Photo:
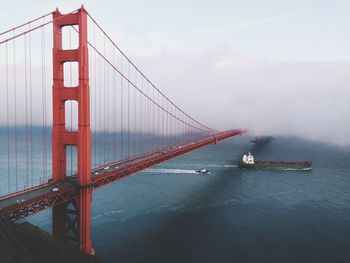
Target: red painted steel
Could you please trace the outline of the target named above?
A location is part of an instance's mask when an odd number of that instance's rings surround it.
[[[53,120],[52,143],[52,160],[53,182],[56,183],[64,180],[66,176],[67,155],[66,150],[68,145],[72,145],[77,146],[78,170],[78,186],[88,186],[87,188],[80,191],[91,198],[91,188],[89,187],[91,180],[91,142],[90,119],[89,71],[88,60],[87,21],[87,13],[83,6],[77,12],[64,15],[57,10],[53,13],[53,100]],[[90,234],[90,213],[91,201],[87,202],[79,201],[79,210],[81,214],[79,217],[79,242],[81,251],[91,254],[92,248]],[[67,131],[65,127],[65,100],[76,100],[78,103],[78,131]],[[62,27],[78,25],[79,41],[79,45],[77,49],[73,50],[62,50]],[[78,62],[78,74],[79,82],[77,87],[64,87],[64,79],[63,64],[66,62]],[[53,216],[60,216],[60,212],[54,212]],[[80,194],[79,200],[85,200]],[[55,228],[60,224],[55,224]],[[55,229],[54,232],[60,232]]]
[[[89,87],[88,64],[87,24],[87,14],[83,6],[78,12],[62,15],[57,9],[53,14],[53,119],[52,142],[52,160],[53,182],[63,181],[66,176],[66,146],[71,145],[77,146],[78,151],[78,182],[81,186],[90,184],[90,162],[91,149],[90,112],[90,102]],[[76,100],[78,103],[78,132],[66,131],[65,124],[65,100]],[[62,50],[62,26],[78,25],[79,39],[79,45],[77,49],[73,50]],[[66,62],[74,62],[78,62],[78,69],[79,83],[77,87],[64,87],[64,81],[63,64]]]
[[[87,13],[83,6],[78,13],[79,37],[78,60],[79,79],[78,94],[78,164],[78,184],[81,186],[89,185],[91,181],[90,173],[91,167],[91,142],[90,119],[90,103],[89,80],[88,46],[87,37]]]
[[[60,58],[62,47],[62,25],[60,22],[64,19],[59,19],[63,15],[57,10],[53,14],[53,118],[52,141],[52,173],[53,181],[56,182],[62,181],[66,176],[66,144],[62,142],[63,138],[69,137],[67,135],[63,135],[65,128],[65,98],[61,95],[61,91],[64,87],[63,62]]]
[[[79,228],[79,245],[80,251],[94,255],[94,250],[92,246],[90,231],[90,222],[92,191],[91,187],[85,187],[80,189],[79,194],[78,202]]]

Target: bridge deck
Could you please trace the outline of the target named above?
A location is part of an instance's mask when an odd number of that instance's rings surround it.
[[[160,149],[131,158],[96,168],[91,171],[91,187],[95,189],[121,179],[160,163],[184,154],[196,149],[212,144],[229,137],[242,134],[241,130],[233,130],[220,133],[213,136],[186,144],[176,145],[166,148]],[[50,183],[11,195],[0,198],[0,216],[7,217],[13,220],[17,220],[27,216],[62,203],[76,197],[80,187],[77,184],[77,177],[74,175],[69,177],[64,181],[57,183]],[[56,191],[52,190],[57,187]]]

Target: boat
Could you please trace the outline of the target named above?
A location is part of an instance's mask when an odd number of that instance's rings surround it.
[[[271,136],[258,136],[257,138],[256,136],[254,140],[250,140],[251,143],[259,144],[263,144],[270,143],[272,141],[273,137]]]
[[[307,171],[311,170],[312,162],[308,161],[300,162],[288,162],[279,160],[275,161],[259,161],[255,160],[253,155],[249,152],[247,153],[249,154],[244,154],[242,159],[239,163],[239,167],[241,168],[252,169],[260,169],[281,170],[288,170],[303,171]]]
[[[197,170],[195,171],[196,173],[209,174],[210,172],[211,171],[204,169],[200,169],[202,170]]]

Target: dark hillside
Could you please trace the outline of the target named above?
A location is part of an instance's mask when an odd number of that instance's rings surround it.
[[[28,223],[15,224],[0,218],[0,263],[39,263],[43,262],[56,263],[78,263],[76,262],[92,263],[103,262],[100,259],[87,255],[81,253],[76,249],[68,245],[54,239],[51,235]]]

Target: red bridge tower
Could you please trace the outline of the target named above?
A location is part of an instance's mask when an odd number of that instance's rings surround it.
[[[83,6],[76,12],[64,15],[60,13],[58,9],[53,13],[53,119],[52,142],[52,160],[53,182],[59,182],[65,179],[66,175],[66,152],[67,146],[73,146],[77,147],[78,170],[78,183],[81,188],[79,192],[79,197],[75,206],[77,210],[78,220],[78,238],[80,250],[87,253],[93,253],[90,235],[91,179],[91,149],[90,112],[89,81],[87,28],[87,13]],[[69,223],[67,220],[67,204],[54,207],[53,212],[53,231],[55,236],[60,237]],[[78,131],[68,131],[65,127],[65,102],[69,100],[77,101],[78,105]],[[73,26],[78,25],[79,41],[79,45],[77,49],[62,49],[62,28],[66,26]],[[78,87],[68,87],[64,86],[64,69],[63,64],[67,62],[78,62]]]

